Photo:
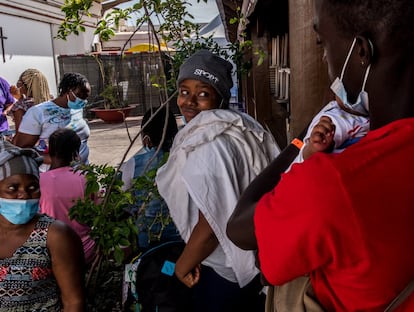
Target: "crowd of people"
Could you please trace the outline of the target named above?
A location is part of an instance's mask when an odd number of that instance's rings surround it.
[[[411,27],[414,22],[414,5],[408,0],[376,0],[356,1],[314,0],[314,26],[318,43],[322,45],[334,97],[312,120],[302,141],[296,140],[297,156],[287,155],[292,149],[280,150],[270,133],[249,115],[229,108],[230,90],[233,86],[231,63],[207,50],[199,50],[184,61],[177,76],[177,103],[185,124],[179,131],[174,114],[164,107],[150,109],[144,114],[141,125],[142,149],[120,166],[124,189],[132,189],[136,179],[158,168],[155,180],[160,197],[151,199],[144,214],[137,214],[138,250],[145,251],[164,242],[181,240],[186,244],[173,269],[173,276],[192,290],[189,299],[195,312],[267,311],[413,311],[414,253],[411,249],[414,232],[410,177],[414,174],[411,159],[414,149],[409,143],[414,131],[414,107],[411,103],[414,92],[411,86],[414,66],[410,60],[414,48]],[[95,256],[95,246],[88,227],[69,218],[67,214],[75,201],[85,196],[86,178],[73,168],[79,163],[88,164],[90,130],[82,112],[92,88],[86,77],[78,73],[65,73],[60,81],[56,98],[51,97],[46,79],[38,70],[28,69],[21,74],[15,87],[0,77],[0,133],[8,131],[7,115],[10,111],[16,124],[16,133],[12,140],[0,140],[0,311],[85,311],[84,271]],[[134,214],[142,208],[143,201],[139,200],[125,210]],[[166,215],[173,220],[167,226],[158,220],[158,214]],[[141,189],[135,192],[136,198],[145,197]]]

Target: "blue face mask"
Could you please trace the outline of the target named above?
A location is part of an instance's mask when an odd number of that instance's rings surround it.
[[[143,149],[146,150],[144,151],[148,153],[149,152],[153,150],[155,148],[151,148],[147,146],[143,146]]]
[[[331,89],[335,94],[342,102],[346,108],[359,113],[368,117],[369,113],[369,107],[368,94],[365,90],[365,86],[368,76],[370,69],[370,65],[367,67],[362,86],[360,93],[359,93],[355,103],[350,103],[347,97],[347,93],[342,81],[346,67],[354,47],[356,42],[356,38],[354,38],[341,72],[341,76],[336,78],[331,85]]]
[[[73,100],[72,102],[67,94],[67,104],[70,109],[80,109],[84,108],[87,103],[87,100],[83,100],[76,96],[73,91],[70,91],[75,98],[74,102]]]
[[[39,210],[39,199],[20,200],[18,199],[8,199],[0,198],[0,214],[5,218],[11,223],[16,225],[21,224],[25,224],[31,220],[36,214]]]
[[[187,122],[184,116],[181,116],[181,119],[183,123],[184,126],[185,124],[186,126]]]

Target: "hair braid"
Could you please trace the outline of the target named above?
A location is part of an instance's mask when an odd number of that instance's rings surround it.
[[[21,79],[27,89],[27,95],[33,98],[33,102],[36,104],[50,100],[51,97],[50,94],[48,83],[46,78],[39,70],[30,68],[24,71],[21,75]]]

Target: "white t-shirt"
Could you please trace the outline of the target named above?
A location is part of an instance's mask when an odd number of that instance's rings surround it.
[[[89,127],[86,121],[83,117],[83,109],[75,109],[63,108],[50,101],[41,103],[30,108],[24,115],[19,128],[19,132],[32,135],[38,135],[39,137],[40,146],[34,147],[44,151],[48,146],[48,140],[50,135],[56,130],[62,128],[68,128],[73,130],[77,133],[81,140],[80,154],[81,162],[88,163],[89,150],[87,143],[90,133]]]

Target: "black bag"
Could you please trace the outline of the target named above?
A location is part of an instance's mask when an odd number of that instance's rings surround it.
[[[126,267],[125,271],[126,285],[128,285],[126,306],[134,306],[134,311],[145,312],[189,312],[193,311],[191,289],[186,286],[175,277],[174,270],[175,263],[181,254],[186,244],[181,241],[173,241],[164,243],[150,249],[135,259],[131,264]]]

